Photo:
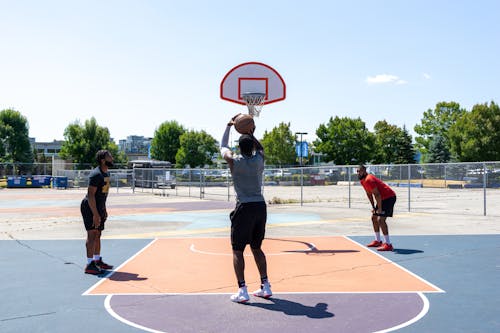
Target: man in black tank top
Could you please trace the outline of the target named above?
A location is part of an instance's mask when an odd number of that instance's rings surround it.
[[[90,172],[87,194],[81,203],[81,212],[87,234],[86,246],[87,260],[87,264],[84,273],[97,275],[102,273],[106,270],[114,267],[104,263],[101,256],[101,244],[100,240],[102,231],[104,228],[105,222],[108,216],[106,208],[106,201],[110,186],[110,176],[107,169],[113,165],[113,158],[110,152],[106,150],[100,150],[96,155],[96,161],[98,166]]]
[[[257,297],[270,298],[272,293],[267,275],[267,263],[265,255],[261,248],[264,237],[267,217],[267,208],[261,189],[264,164],[264,150],[261,144],[253,135],[254,128],[252,133],[244,134],[239,138],[239,146],[242,156],[234,156],[228,145],[229,131],[234,122],[235,116],[230,121],[227,126],[221,142],[221,155],[226,160],[231,171],[234,186],[237,196],[237,205],[230,215],[231,225],[231,240],[233,255],[233,265],[239,288],[237,293],[230,297],[231,301],[239,303],[245,303],[249,301],[249,297],[244,275],[244,268],[245,264],[243,254],[246,244],[250,245],[261,279],[261,287],[252,294]]]

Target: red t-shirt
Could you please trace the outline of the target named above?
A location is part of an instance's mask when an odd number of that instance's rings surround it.
[[[384,200],[388,198],[396,196],[395,192],[386,184],[372,174],[368,174],[364,179],[360,180],[360,182],[364,189],[369,193],[373,193],[374,188],[377,188],[378,190],[381,195],[381,199]]]

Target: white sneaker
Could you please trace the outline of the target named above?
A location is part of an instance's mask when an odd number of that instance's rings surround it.
[[[270,298],[272,295],[271,287],[269,283],[267,281],[266,283],[262,284],[260,289],[255,291],[254,291],[253,295],[257,297],[268,298]]]
[[[239,289],[237,293],[230,296],[231,301],[239,303],[245,303],[249,301],[249,295],[247,290],[247,286],[239,288]]]

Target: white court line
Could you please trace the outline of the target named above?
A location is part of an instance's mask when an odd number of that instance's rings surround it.
[[[441,293],[445,293],[445,291],[431,283],[419,276],[405,268],[396,263],[380,254],[373,251],[369,251],[371,252],[389,263],[394,265],[403,270],[414,277],[438,290],[434,291],[429,291],[429,293],[433,293],[436,292]],[[346,236],[341,236],[348,240],[360,246],[364,249],[366,247],[361,244],[353,240]]]
[[[137,324],[126,319],[117,314],[112,308],[110,303],[113,295],[108,295],[105,299],[104,304],[106,309],[110,315],[119,321],[124,323],[125,324],[145,331],[155,333],[166,333],[168,332],[156,330]]]
[[[422,309],[418,315],[408,321],[396,326],[373,333],[385,333],[397,330],[413,324],[425,316],[429,310],[430,306],[427,297],[420,291],[388,292],[374,291],[350,292],[284,292],[274,293],[275,295],[294,294],[380,294],[415,293],[419,295],[423,301],[423,305]],[[126,319],[117,314],[111,307],[111,299],[115,294],[95,294],[96,295],[106,295],[104,303],[106,309],[111,316],[127,325],[149,332],[156,333],[166,333],[168,332],[156,330],[137,324]],[[146,293],[142,294],[136,293],[131,293],[117,294],[115,295],[129,295],[138,296],[143,295],[147,296],[158,295],[172,295],[189,296],[212,295],[228,295],[233,293],[208,293]],[[429,284],[440,292],[445,292],[436,286],[401,266],[381,255],[377,253],[372,252],[388,262],[396,266],[425,283]],[[148,244],[116,269],[117,270],[132,260],[158,240],[154,239]],[[232,255],[228,254],[202,251],[195,249],[194,244],[191,244],[190,250],[198,253],[212,255]],[[277,255],[301,253],[305,253],[313,250],[317,247],[311,243],[307,243],[311,245],[307,250],[299,250],[296,252],[288,253],[268,254],[271,255]],[[101,280],[81,295],[87,295],[95,288],[100,285],[103,281],[114,273],[113,271],[109,276]],[[346,239],[364,248],[361,244],[353,240],[346,236],[342,236]]]
[[[149,247],[155,242],[158,240],[154,239],[143,248],[124,262],[119,266],[112,271],[111,274],[105,276],[100,279],[102,280],[99,281],[82,294],[82,296],[87,296],[92,290],[96,288],[111,276],[122,267],[132,260],[144,251]]]
[[[104,302],[105,308],[112,317],[121,322],[125,324],[148,332],[157,333],[167,333],[166,331],[162,331],[149,328],[135,323],[124,318],[119,315],[112,309],[111,304],[111,299],[114,295],[107,295]],[[397,330],[409,326],[424,317],[427,313],[430,307],[428,300],[422,292],[416,292],[421,298],[423,302],[423,307],[419,314],[413,318],[399,325],[393,327],[378,331],[373,333],[385,333]],[[316,292],[312,293],[274,293],[274,295],[285,294],[325,294],[320,292]],[[196,296],[201,294],[173,294],[176,295],[191,295]],[[334,293],[327,293],[330,294],[336,294]],[[206,295],[205,293],[200,295]],[[224,293],[223,295],[228,295]],[[221,293],[218,294],[221,295]]]
[[[420,296],[423,302],[423,306],[422,309],[418,315],[408,321],[396,326],[386,329],[374,332],[375,333],[384,333],[393,331],[398,330],[405,327],[410,325],[416,322],[422,318],[426,315],[430,307],[427,297],[421,292],[416,293]]]
[[[418,294],[423,292],[419,290],[395,291],[372,291],[368,290],[366,291],[318,291],[304,292],[286,291],[274,292],[273,290],[273,295],[297,295],[320,294],[318,295],[327,294],[333,294],[331,295],[340,294]],[[137,293],[106,293],[92,294],[92,296],[204,296],[211,295],[209,296],[220,295],[231,295],[235,292],[205,292],[183,293],[153,293],[149,292],[143,293]]]
[[[290,255],[291,255],[299,253],[301,254],[313,251],[317,247],[312,243],[306,243],[310,245],[308,249],[304,250],[294,250],[289,252],[271,253],[265,253],[266,256]],[[196,249],[194,244],[191,244],[190,249],[192,252],[202,254],[208,255],[225,256],[231,256],[234,254],[230,253],[224,253],[214,252],[204,251]],[[244,256],[252,256],[249,254],[244,254]]]

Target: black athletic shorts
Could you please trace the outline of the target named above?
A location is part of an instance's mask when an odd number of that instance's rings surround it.
[[[93,225],[93,215],[87,200],[82,200],[81,205],[81,212],[83,219],[84,224],[87,231],[96,229]],[[102,213],[101,215],[101,223],[98,229],[99,230],[104,230],[104,224],[105,226],[106,217],[105,219]]]
[[[231,242],[233,250],[243,251],[248,243],[252,249],[260,249],[265,235],[265,229],[267,218],[267,209],[266,204],[263,200],[259,202],[239,203],[238,202],[235,208],[230,214],[231,226]]]
[[[376,215],[386,217],[391,217],[393,216],[393,212],[394,206],[396,202],[396,196],[394,196],[392,197],[387,198],[384,200],[382,200],[382,213],[380,214],[374,214]],[[377,206],[375,206],[375,211],[377,210]]]

